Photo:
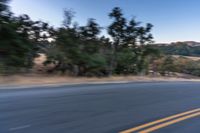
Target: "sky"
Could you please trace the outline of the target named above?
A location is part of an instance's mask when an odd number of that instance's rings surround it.
[[[165,43],[181,41],[195,41],[200,42],[200,10],[199,6],[200,4],[200,0],[12,0],[10,4],[11,9],[16,15],[23,14],[27,14],[34,20],[41,20],[47,22],[56,27],[62,26],[63,14],[63,10],[67,8],[68,9],[72,9],[76,12],[75,16],[75,21],[78,21],[80,25],[85,25],[89,17],[90,18],[95,18],[98,23],[102,26],[108,26],[111,21],[108,16],[108,13],[115,7],[121,7],[126,17],[130,19],[130,18],[135,17],[135,19],[144,23],[153,23],[154,27],[152,32],[154,36],[154,40],[158,43]]]

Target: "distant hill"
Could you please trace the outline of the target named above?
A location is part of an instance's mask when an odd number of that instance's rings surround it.
[[[200,57],[200,42],[188,41],[184,42],[176,42],[168,44],[154,44],[151,46],[158,49],[165,54],[172,55],[176,55],[191,56],[196,56]]]

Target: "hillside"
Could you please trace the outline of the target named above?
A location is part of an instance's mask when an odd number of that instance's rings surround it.
[[[200,43],[198,42],[189,41],[185,42],[178,42],[167,44],[157,44],[151,45],[155,48],[159,49],[162,53],[170,55],[176,55],[191,56],[200,56]]]

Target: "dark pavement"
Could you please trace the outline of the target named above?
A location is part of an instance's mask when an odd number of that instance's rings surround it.
[[[140,125],[166,117],[193,109],[200,108],[200,83],[194,82],[153,82],[149,83],[104,84],[82,85],[72,85],[56,87],[41,87],[25,89],[0,89],[0,133],[116,133]],[[157,133],[200,133],[200,117],[195,117],[169,126],[155,131]]]

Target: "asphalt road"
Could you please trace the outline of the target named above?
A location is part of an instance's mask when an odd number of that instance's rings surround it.
[[[170,116],[195,109],[200,108],[200,83],[190,82],[157,82],[153,83],[137,83],[115,84],[77,85],[54,87],[41,87],[25,89],[0,89],[0,133],[115,133],[136,127],[143,124],[161,119]],[[200,133],[200,116],[198,116],[182,121],[176,123],[154,131],[156,133]]]

